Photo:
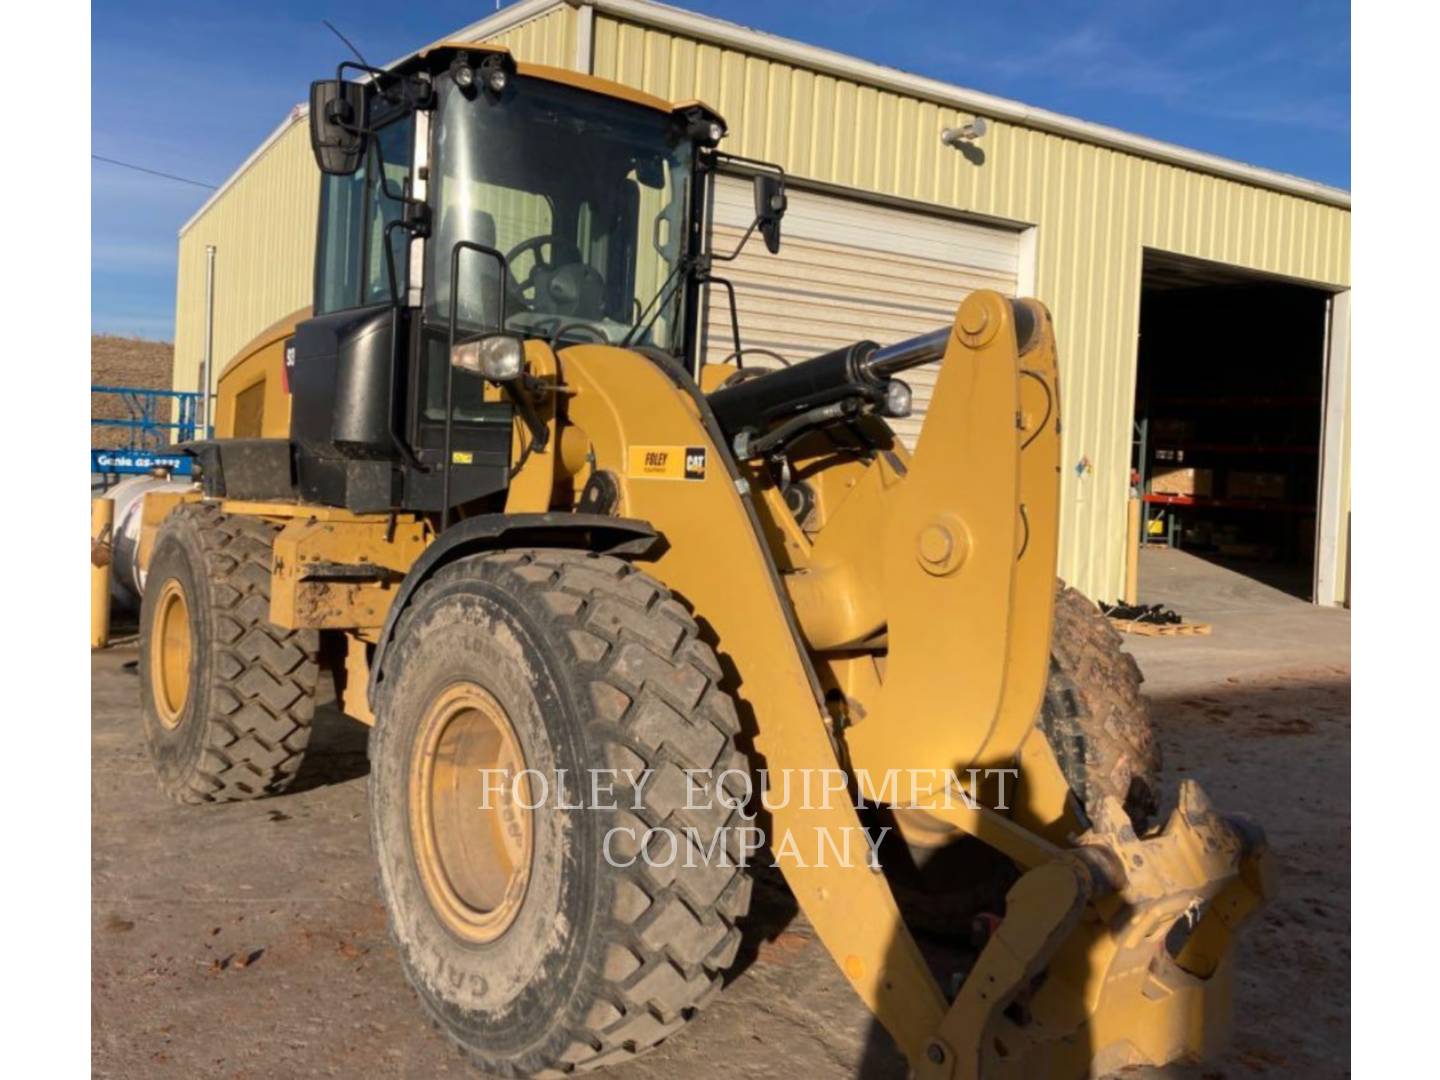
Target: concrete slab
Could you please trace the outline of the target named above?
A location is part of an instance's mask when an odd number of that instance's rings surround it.
[[[1350,612],[1344,608],[1318,607],[1235,571],[1184,552],[1167,549],[1147,549],[1140,552],[1140,601],[1145,604],[1161,603],[1181,614],[1187,622],[1212,624],[1211,636],[1164,638],[1127,635],[1127,646],[1138,659],[1154,686],[1193,684],[1292,667],[1348,667],[1350,652]]]

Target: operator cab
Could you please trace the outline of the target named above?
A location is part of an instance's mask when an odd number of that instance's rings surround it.
[[[435,47],[384,72],[348,62],[311,90],[311,143],[322,172],[313,318],[297,326],[291,383],[295,469],[301,499],[354,509],[437,511],[503,494],[510,480],[513,415],[525,407],[524,342],[540,338],[556,349],[583,342],[665,353],[693,375],[698,371],[698,288],[709,280],[702,224],[706,175],[714,166],[725,123],[703,104],[673,105],[621,85],[556,69],[515,63],[502,48],[468,45]],[[776,168],[760,167],[757,226],[775,251],[784,199]]]

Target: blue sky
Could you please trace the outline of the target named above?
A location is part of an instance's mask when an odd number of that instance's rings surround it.
[[[802,0],[684,0],[687,8],[917,73],[1120,128],[1343,187],[1350,184],[1350,13],[1346,0],[1091,0],[999,0],[990,4],[960,4],[947,0],[839,3]],[[263,0],[221,4],[196,0],[96,0],[92,9],[92,153],[211,183],[220,183],[306,94],[309,81],[333,70],[344,49],[319,20],[333,21],[375,63],[382,63],[493,12],[494,0],[422,2]],[[209,195],[205,189],[92,161],[92,329],[168,340],[172,337],[177,229]]]

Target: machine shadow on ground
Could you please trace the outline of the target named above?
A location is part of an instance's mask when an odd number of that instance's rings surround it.
[[[316,707],[309,744],[300,768],[286,794],[293,795],[330,785],[344,783],[367,776],[369,772],[368,747],[369,728],[341,712],[336,704],[332,701]]]

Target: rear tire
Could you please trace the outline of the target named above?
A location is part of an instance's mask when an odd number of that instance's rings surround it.
[[[1107,794],[1120,800],[1138,831],[1143,830],[1159,810],[1162,760],[1147,701],[1141,691],[1142,675],[1133,657],[1123,651],[1120,635],[1091,601],[1074,589],[1057,582],[1050,670],[1040,722],[1068,782],[1090,817]]]
[[[716,777],[746,767],[733,742],[739,725],[733,702],[717,685],[721,670],[691,616],[659,583],[620,560],[579,551],[548,549],[488,553],[447,564],[419,588],[396,625],[377,689],[377,722],[371,737],[371,827],[385,903],[407,975],[433,1021],[481,1069],[507,1077],[566,1072],[629,1059],[676,1031],[716,994],[741,942],[736,920],[748,909],[751,884],[734,851],[738,813],[716,799]],[[473,800],[496,811],[454,831],[450,781],[435,784],[434,775],[463,776],[498,744],[518,747],[524,768],[549,777],[549,798]],[[473,701],[465,723],[493,713],[484,740],[433,729],[456,721],[437,712],[462,691]],[[596,809],[591,770],[655,770],[639,793],[616,775],[612,809]],[[636,842],[652,828],[675,830],[680,850],[668,866],[647,865]],[[707,843],[722,827],[729,859],[707,858],[683,832],[688,825]],[[585,810],[556,804],[553,783],[563,768],[570,802],[584,801]],[[668,857],[667,841],[657,832],[655,863]],[[744,792],[737,776],[726,783],[730,801]],[[685,770],[696,770],[694,789],[688,796]]]
[[[195,503],[176,508],[161,527],[148,568],[141,612],[140,661],[143,730],[162,791],[181,803],[245,800],[281,792],[293,781],[309,741],[318,673],[316,630],[286,630],[269,623],[272,546],[278,528],[258,518],[223,514],[215,504]]]

